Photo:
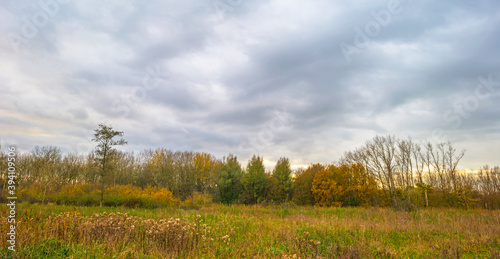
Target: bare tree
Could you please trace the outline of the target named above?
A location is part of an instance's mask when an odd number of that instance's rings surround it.
[[[432,171],[429,169],[430,179],[437,181],[432,181],[431,185],[436,185],[442,190],[448,191],[450,190],[456,191],[458,187],[457,168],[459,162],[463,157],[465,153],[465,150],[457,151],[450,142],[440,143],[435,145],[436,148],[433,147],[432,143],[428,142],[426,146],[427,150],[427,154],[431,160],[429,162],[432,167]],[[434,179],[432,173],[434,172],[437,179]]]
[[[478,172],[478,190],[482,191],[484,193],[489,195],[500,192],[500,167],[498,166],[491,168],[489,166],[485,165]]]
[[[414,161],[412,160],[413,156],[412,154],[414,145],[410,137],[406,140],[401,140],[397,141],[397,150],[396,157],[399,180],[399,186],[404,189],[409,186],[414,186],[413,171],[413,167]]]
[[[397,206],[395,176],[397,164],[397,139],[393,136],[389,136],[385,137],[377,136],[370,141],[367,141],[363,147],[355,150],[356,151],[345,153],[341,161],[351,163],[361,163],[377,181],[384,191],[388,192],[390,198],[393,206]]]
[[[42,197],[40,197],[43,204],[45,201],[47,192],[58,187],[59,186],[58,177],[58,172],[60,171],[60,167],[62,158],[62,153],[60,149],[54,146],[45,146],[41,147],[37,146],[32,150],[32,162],[31,166],[33,166],[35,174],[34,175],[34,181],[40,183],[43,190]]]
[[[370,141],[367,141],[364,146],[353,151],[346,152],[340,161],[344,163],[361,163],[372,175],[376,179],[383,190],[387,192],[392,202],[393,206],[397,206],[397,196],[396,189],[400,188],[409,192],[411,187],[415,186],[416,182],[424,184],[426,182],[433,186],[437,186],[441,190],[457,189],[462,178],[470,183],[469,179],[457,176],[457,167],[459,162],[464,155],[465,151],[463,150],[459,152],[452,146],[450,142],[434,145],[429,142],[425,144],[423,149],[421,144],[414,143],[411,138],[400,140],[393,136],[377,136]],[[427,182],[424,178],[424,171],[427,171]]]
[[[444,143],[445,153],[444,152],[446,164],[445,167],[449,178],[450,178],[454,192],[455,191],[459,188],[459,183],[457,180],[457,167],[459,162],[463,157],[465,153],[465,150],[461,150],[461,151],[457,153],[457,150],[452,146],[450,142]]]
[[[415,171],[417,183],[423,183],[424,181],[423,176],[424,168],[426,164],[425,156],[424,156],[422,152],[423,152],[421,145],[417,143],[413,143],[412,152],[413,159],[415,166]]]
[[[84,156],[76,153],[68,153],[61,162],[60,170],[58,176],[59,174],[59,182],[61,185],[68,184],[75,184],[83,180],[82,173],[81,173],[84,169],[85,165],[85,161]]]
[[[436,185],[439,189],[443,190],[447,190],[448,184],[446,177],[446,171],[445,167],[446,167],[445,143],[436,144],[436,148],[429,142],[426,147],[428,152],[430,155],[430,163],[432,167],[432,171],[429,171],[429,173],[434,173],[434,177],[429,178],[434,178],[435,182],[433,185]]]
[[[8,165],[7,160],[8,162],[7,155],[1,149],[1,144],[0,147],[0,173],[1,171],[2,191],[4,191],[5,190],[7,185],[6,185],[8,177]]]

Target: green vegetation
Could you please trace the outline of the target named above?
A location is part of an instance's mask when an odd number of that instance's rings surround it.
[[[59,148],[53,146],[35,147],[31,153],[20,152],[15,158],[16,172],[16,188],[20,200],[32,203],[51,203],[81,206],[95,206],[99,196],[98,205],[154,208],[175,205],[194,197],[203,203],[276,205],[292,202],[298,205],[311,205],[341,207],[364,206],[392,207],[400,210],[413,211],[426,207],[439,207],[500,209],[500,167],[483,167],[480,171],[466,173],[457,170],[459,162],[466,152],[458,151],[449,143],[416,143],[409,139],[398,139],[392,136],[377,136],[360,148],[347,152],[336,162],[329,164],[314,164],[292,171],[289,158],[280,157],[272,171],[266,171],[263,157],[254,154],[244,169],[236,156],[231,154],[221,160],[206,152],[172,151],[162,148],[147,150],[139,154],[120,152],[113,147],[127,143],[122,139],[116,140],[112,138],[123,136],[123,132],[113,130],[110,126],[100,125],[95,131],[96,150],[86,156],[72,153],[64,155]],[[0,201],[6,202],[8,175],[6,154],[0,149]],[[163,194],[155,195],[150,193],[152,189]]]
[[[220,202],[224,204],[232,204],[236,203],[243,189],[241,182],[241,178],[243,173],[242,169],[236,157],[230,154],[225,160],[222,168],[219,174],[218,183],[219,190],[220,194]]]
[[[249,162],[247,168],[246,173],[242,177],[243,192],[240,197],[240,200],[245,204],[254,204],[262,202],[266,197],[266,192],[268,181],[268,176],[266,175],[262,157],[256,156],[254,155]]]
[[[139,154],[119,152],[112,147],[126,143],[123,139],[113,141],[113,137],[121,137],[123,133],[100,124],[95,139],[98,143],[96,150],[86,156],[70,153],[63,156],[61,150],[55,146],[36,147],[29,153],[20,152],[15,159],[16,171],[16,188],[20,201],[45,204],[50,203],[81,206],[93,206],[97,204],[107,206],[145,207],[149,208],[176,205],[193,196],[203,196],[202,200],[221,204],[276,205],[292,202],[298,205],[312,205],[341,207],[364,206],[392,207],[401,210],[412,211],[427,207],[500,209],[500,167],[484,166],[481,170],[469,173],[457,171],[457,165],[465,152],[457,152],[449,143],[431,144],[420,144],[407,140],[401,140],[391,136],[383,137],[377,136],[362,147],[346,153],[337,162],[330,164],[312,164],[305,168],[291,169],[290,160],[285,157],[280,158],[272,171],[266,171],[261,156],[253,155],[244,169],[236,156],[231,154],[221,159],[205,152],[173,151],[162,148],[147,150]],[[6,202],[8,175],[6,154],[0,149],[0,202]],[[147,197],[152,188],[168,196],[163,202],[161,196]]]
[[[272,206],[224,205],[210,204],[197,210],[174,207],[151,209],[116,207],[78,207],[59,205],[42,205],[23,203],[18,207],[16,252],[8,251],[5,238],[1,240],[0,258],[196,258],[452,258],[498,258],[500,254],[500,212],[484,210],[425,209],[414,212],[395,211],[389,208],[345,208],[301,207],[290,205]],[[1,205],[1,232],[6,234],[8,226],[5,216],[8,212],[6,205]]]

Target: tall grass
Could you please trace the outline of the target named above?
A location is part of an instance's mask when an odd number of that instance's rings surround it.
[[[188,210],[175,208],[143,209],[131,209],[123,207],[109,207],[105,208],[37,205],[20,204],[17,226],[19,251],[14,254],[7,251],[7,242],[1,239],[2,248],[0,258],[6,258],[10,255],[15,255],[19,258],[68,258],[240,258],[458,258],[500,258],[500,211],[440,209],[429,209],[411,213],[382,208],[328,208],[285,206],[253,206],[235,205],[231,206],[213,205]],[[3,217],[0,224],[2,233],[9,227]],[[1,216],[7,215],[7,207],[2,205]]]

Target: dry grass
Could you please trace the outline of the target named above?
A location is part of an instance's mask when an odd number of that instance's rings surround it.
[[[18,247],[29,246],[47,240],[55,239],[64,243],[78,245],[86,245],[90,247],[105,243],[107,252],[114,253],[119,253],[125,250],[131,250],[142,253],[154,253],[163,255],[164,257],[177,256],[196,250],[199,246],[199,240],[206,238],[204,234],[205,230],[200,217],[193,223],[189,223],[176,218],[162,219],[158,220],[152,219],[146,219],[136,216],[131,216],[126,213],[109,213],[105,212],[85,217],[76,212],[64,212],[60,214],[43,219],[38,215],[34,217],[22,217],[16,224],[18,240]],[[6,220],[2,220],[1,228],[4,232],[8,227]],[[6,247],[5,240],[3,246]]]
[[[141,251],[156,250],[170,254],[177,254],[187,251],[191,251],[197,248],[200,230],[198,224],[194,223],[187,223],[182,221],[178,218],[164,219],[160,220],[146,219],[135,216],[130,216],[126,213],[113,213],[107,214],[106,212],[89,217],[82,217],[80,214],[67,212],[54,217],[50,217],[45,221],[43,228],[45,229],[43,239],[54,238],[70,243],[77,244],[88,244],[103,243],[117,247],[122,247],[133,244],[133,248]]]

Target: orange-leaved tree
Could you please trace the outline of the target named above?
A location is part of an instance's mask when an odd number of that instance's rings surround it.
[[[331,165],[326,167],[320,171],[316,173],[312,185],[312,192],[315,200],[315,204],[319,206],[333,206],[338,207],[342,206],[342,196],[344,191],[343,188],[339,183],[338,175],[339,175],[337,166]]]

